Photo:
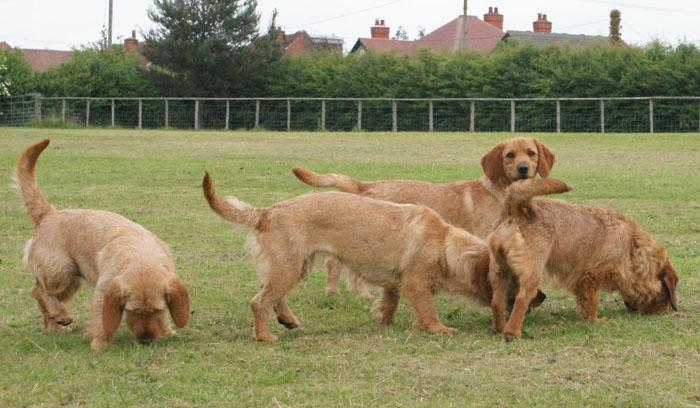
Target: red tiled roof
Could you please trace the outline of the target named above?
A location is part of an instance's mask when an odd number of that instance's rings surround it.
[[[397,52],[411,55],[417,52],[417,50],[424,47],[431,48],[437,51],[444,51],[453,52],[462,48],[463,22],[463,17],[459,16],[436,30],[415,41],[364,38],[360,38],[350,52],[355,52],[362,48],[381,52],[393,50]],[[482,52],[488,52],[503,38],[504,32],[492,25],[481,20],[474,16],[467,16],[467,47]]]
[[[28,62],[32,70],[42,72],[46,70],[50,67],[56,67],[72,58],[72,51],[43,50],[35,49],[25,49],[13,48],[6,42],[4,41],[0,43],[0,49],[12,49],[21,51],[23,59]]]
[[[445,50],[452,52],[462,48],[463,23],[464,17],[460,16],[416,41],[416,48],[425,47],[432,48],[437,51]],[[492,25],[483,21],[477,17],[473,16],[467,16],[467,47],[482,52],[489,52],[501,39],[505,33]]]

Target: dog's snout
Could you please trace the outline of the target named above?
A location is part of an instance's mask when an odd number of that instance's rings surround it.
[[[526,164],[521,164],[517,166],[517,168],[518,172],[522,175],[526,175],[529,171],[529,166]]]
[[[154,339],[154,335],[150,332],[142,332],[138,337],[138,342],[142,344],[150,344]]]

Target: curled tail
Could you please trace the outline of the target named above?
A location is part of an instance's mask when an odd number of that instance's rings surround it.
[[[332,173],[320,174],[299,166],[295,166],[292,170],[296,177],[306,184],[315,187],[333,187],[343,192],[358,194],[360,193],[362,183],[348,176]]]
[[[251,206],[241,201],[234,197],[221,197],[215,190],[209,173],[205,171],[205,173],[202,185],[204,195],[211,209],[218,215],[226,220],[252,228],[257,229],[261,220],[263,210]]]
[[[43,217],[54,210],[42,194],[37,185],[35,175],[35,168],[37,160],[42,151],[49,145],[51,140],[47,139],[32,145],[26,149],[18,159],[15,168],[15,179],[18,189],[23,200],[29,217],[33,222],[35,227],[39,225]]]
[[[530,200],[536,196],[552,194],[558,194],[570,191],[574,189],[562,181],[549,178],[542,178],[538,179],[529,179],[516,182],[511,184],[508,188],[506,201],[505,203],[508,214],[522,214],[529,218],[532,216],[532,210],[530,204]]]

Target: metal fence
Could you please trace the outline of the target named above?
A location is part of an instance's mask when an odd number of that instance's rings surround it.
[[[19,96],[0,97],[0,125],[11,126],[20,126],[34,121],[38,119],[36,115],[37,109],[37,105],[39,102],[39,95],[23,95]]]
[[[279,131],[446,131],[499,132],[700,132],[700,97],[572,98],[461,98],[439,99],[341,98],[128,98],[43,97],[36,96],[33,103],[34,115],[24,115],[28,120],[84,126],[139,128],[224,129],[247,129],[260,128]],[[18,124],[4,121],[0,115],[0,124]]]

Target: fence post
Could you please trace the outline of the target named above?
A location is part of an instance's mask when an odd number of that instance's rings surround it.
[[[513,100],[511,100],[511,133],[514,133],[515,131],[515,101]]]
[[[470,132],[473,133],[475,132],[475,101],[471,99],[470,104]]]
[[[289,99],[287,99],[287,124],[286,122],[287,131],[288,133],[291,129],[291,103]]]
[[[431,133],[434,129],[433,114],[433,101],[429,101],[429,130]]]
[[[142,101],[140,98],[138,101],[138,128],[141,129],[142,129]]]
[[[362,101],[360,100],[358,100],[358,109],[357,124],[358,130],[362,130]]]
[[[600,121],[601,133],[605,133],[605,102],[602,98],[600,101]]]
[[[230,109],[230,102],[227,98],[226,103],[225,124],[225,130],[229,130]]]
[[[255,123],[254,127],[257,128],[259,125],[259,120],[260,104],[260,100],[258,99],[256,99],[255,121]]]
[[[115,127],[115,103],[114,99],[111,99],[111,127]]]
[[[66,103],[65,99],[62,99],[62,103],[61,120],[61,124],[64,125],[65,123],[65,111]]]
[[[165,113],[164,124],[165,128],[168,128],[169,124],[169,105],[167,97],[165,100]]]
[[[397,132],[397,104],[395,100],[392,100],[392,132]]]
[[[326,101],[324,100],[322,100],[322,104],[321,108],[322,112],[321,123],[322,130],[324,131],[326,130],[326,126],[325,122],[326,118]]]
[[[561,133],[561,116],[560,101],[558,98],[556,101],[556,121],[557,133]]]
[[[199,100],[195,99],[194,121],[194,126],[195,130],[199,130]]]
[[[89,127],[90,111],[90,99],[88,98],[86,98],[86,122],[85,126],[88,127]]]
[[[37,123],[40,123],[42,119],[41,108],[41,94],[39,93],[34,95],[34,118]]]
[[[650,129],[650,133],[653,134],[654,132],[654,116],[653,103],[653,99],[649,99],[649,109]]]

